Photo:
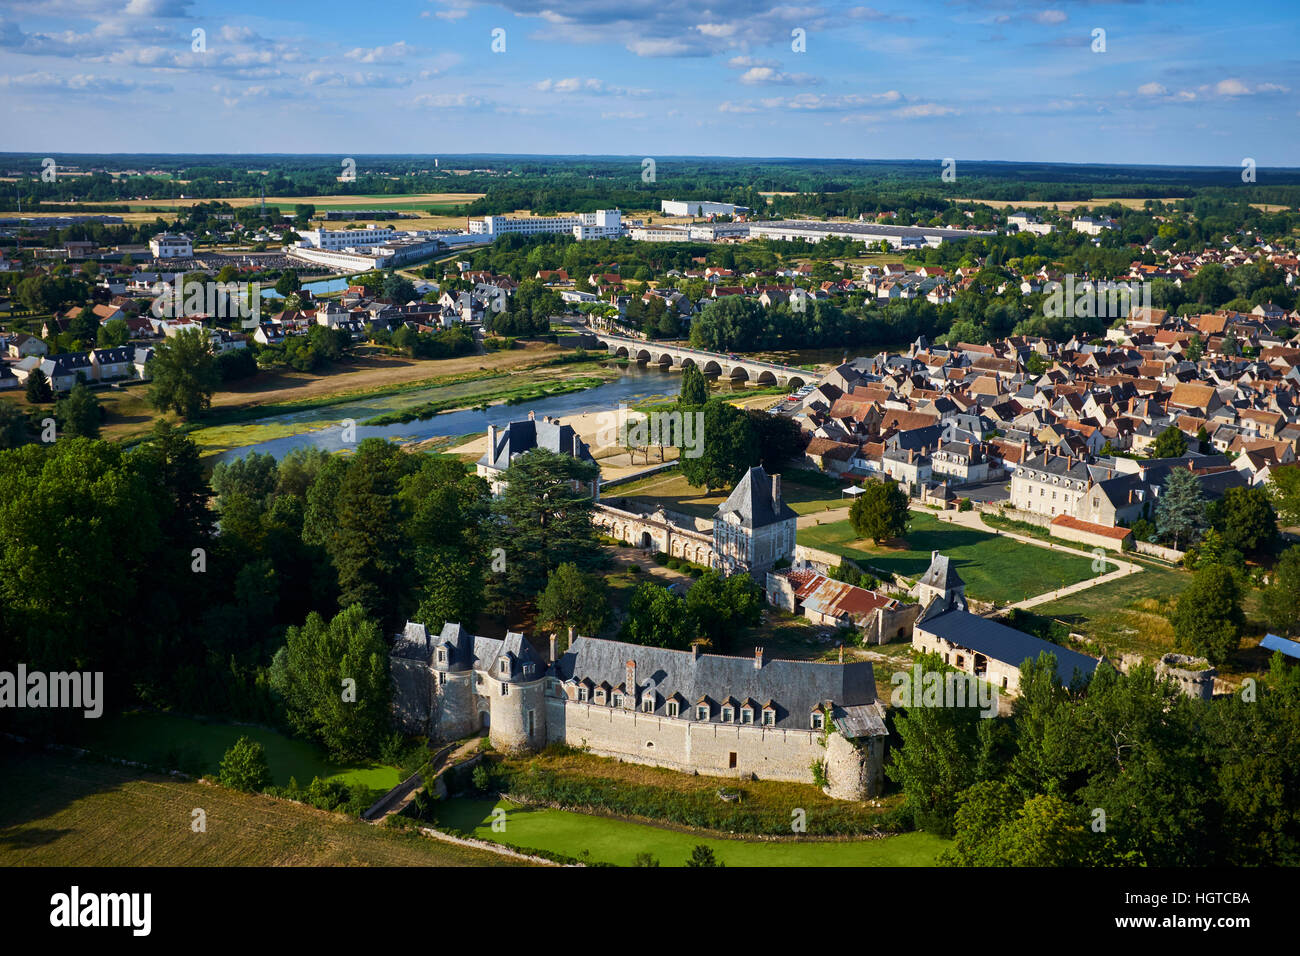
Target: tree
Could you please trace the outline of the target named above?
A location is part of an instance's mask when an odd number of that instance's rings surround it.
[[[1265,488],[1258,487],[1235,487],[1227,490],[1221,499],[1207,508],[1207,517],[1212,525],[1223,534],[1225,544],[1246,554],[1255,555],[1271,549],[1277,538],[1277,517]]]
[[[601,558],[592,518],[593,502],[587,486],[599,474],[595,463],[538,447],[514,459],[502,476],[506,489],[491,505],[494,516],[491,544],[498,548],[503,568],[489,576],[489,590],[494,606],[504,608],[507,604],[531,598],[545,587],[553,570],[563,563],[572,563],[584,570],[592,570]]]
[[[1182,431],[1175,426],[1168,426],[1158,437],[1151,449],[1149,457],[1156,459],[1173,458],[1180,458],[1187,453],[1187,441]]]
[[[161,412],[172,410],[191,422],[210,406],[212,396],[220,381],[220,374],[205,331],[200,328],[180,332],[159,342],[149,363],[147,373],[152,380],[149,389],[149,402]]]
[[[25,393],[27,401],[32,404],[42,404],[54,401],[54,394],[48,378],[40,368],[34,368],[25,382]]]
[[[367,617],[361,605],[351,605],[327,623],[318,613],[311,613],[302,627],[289,627],[283,647],[275,653],[271,671],[271,686],[284,697],[287,716],[296,730],[321,742],[335,760],[356,760],[376,755],[389,727],[390,692],[387,644],[376,621]]]
[[[1261,593],[1261,602],[1263,614],[1269,625],[1285,637],[1300,624],[1300,546],[1293,545],[1283,552],[1273,570],[1271,582]]]
[[[1271,469],[1267,489],[1280,520],[1288,526],[1300,525],[1300,464]]]
[[[1191,469],[1173,468],[1166,479],[1156,509],[1156,526],[1161,538],[1173,541],[1176,549],[1182,544],[1191,544],[1196,532],[1205,525],[1205,506],[1199,479]]]
[[[55,406],[56,419],[63,434],[70,437],[76,436],[92,438],[98,437],[102,418],[102,411],[99,401],[87,385],[78,382],[70,391],[66,397],[60,399]]]
[[[856,498],[850,508],[850,523],[859,538],[869,537],[877,545],[886,540],[903,537],[907,534],[910,521],[910,513],[907,497],[894,481],[880,480],[866,482],[865,491]]]
[[[537,621],[545,628],[565,635],[571,627],[578,634],[593,636],[599,635],[609,617],[608,587],[602,577],[582,573],[575,563],[569,562],[560,565],[551,572],[545,589],[537,597]]]
[[[709,399],[709,387],[707,379],[697,366],[693,363],[683,367],[681,391],[678,400],[680,405],[693,406],[703,406]]]
[[[241,736],[224,755],[220,763],[219,780],[224,786],[247,792],[259,792],[271,783],[271,777],[268,762],[262,745],[246,736]]]
[[[706,640],[711,648],[720,652],[730,648],[746,627],[756,626],[759,622],[763,600],[763,592],[755,580],[745,573],[725,577],[715,569],[706,572],[692,584],[685,598],[686,611],[696,624],[699,635]]]
[[[717,860],[713,850],[706,845],[696,845],[686,863],[686,867],[703,868],[722,868],[726,865]]]
[[[695,437],[698,443],[692,451],[684,450],[680,460],[680,472],[692,486],[704,486],[707,490],[733,486],[759,461],[759,445],[752,425],[745,411],[718,399],[713,399],[704,404],[701,434]]]
[[[943,835],[951,833],[959,794],[977,781],[980,713],[975,707],[907,706],[895,715],[895,728],[901,740],[901,746],[890,749],[890,759],[886,769],[887,776],[902,787],[905,797],[904,807],[918,827]],[[946,669],[938,655],[928,654],[920,656],[912,674],[920,674],[923,683],[930,672],[941,673]],[[912,694],[919,697],[922,688],[912,687]]]
[[[1226,663],[1238,646],[1245,619],[1240,602],[1240,594],[1236,579],[1231,570],[1219,565],[1212,565],[1199,571],[1181,595],[1170,619],[1174,629],[1176,647],[1207,659],[1216,666]]]
[[[18,447],[26,441],[28,436],[28,425],[26,416],[15,404],[7,401],[0,401],[0,450]]]
[[[801,455],[807,443],[800,425],[794,419],[768,413],[758,409],[748,409],[747,413],[758,443],[760,464],[770,473],[780,473],[785,464]]]
[[[414,286],[412,282],[394,271],[385,278],[382,285],[382,298],[395,304],[404,304],[417,298]]]
[[[416,608],[414,619],[439,630],[445,622],[473,621],[482,605],[485,575],[488,571],[487,544],[481,529],[489,510],[489,489],[485,480],[466,473],[458,460],[425,456],[414,473],[403,478],[401,496],[408,512],[407,533],[415,590]]]
[[[291,269],[286,269],[277,280],[274,287],[276,292],[282,297],[288,297],[290,294],[298,292],[301,288],[301,282],[295,270]]]
[[[684,650],[688,649],[697,636],[697,626],[688,609],[685,600],[668,588],[654,581],[647,580],[640,583],[634,590],[628,603],[627,614],[619,636],[622,641],[639,645]]]
[[[129,328],[124,319],[116,318],[104,323],[97,331],[97,343],[99,347],[104,348],[120,347],[126,344],[130,338]]]

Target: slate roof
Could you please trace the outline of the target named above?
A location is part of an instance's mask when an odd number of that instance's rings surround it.
[[[947,556],[935,551],[932,554],[932,561],[929,567],[918,583],[943,591],[964,587],[964,583],[957,573]]]
[[[424,624],[409,621],[394,643],[391,656],[426,663],[436,670],[451,672],[473,670],[489,671],[497,680],[503,677],[510,681],[538,680],[545,669],[545,663],[522,633],[508,632],[502,640],[472,634],[458,623],[447,622],[439,634],[430,636]],[[441,647],[448,651],[446,663],[438,663],[434,653]],[[504,657],[508,668],[503,673],[499,665]],[[535,668],[526,675],[523,667],[529,663]]]
[[[724,503],[718,509],[714,520],[724,520],[726,516],[733,513],[738,516],[740,526],[749,529],[764,527],[784,520],[797,520],[797,515],[782,499],[774,503],[772,499],[772,479],[760,465],[752,468],[745,474]]]
[[[1099,661],[1087,655],[1050,643],[962,609],[952,609],[917,623],[925,630],[952,643],[1017,667],[1027,659],[1036,659],[1043,652],[1054,653],[1057,663],[1057,672],[1064,684],[1071,684],[1076,671],[1089,679],[1097,668]]]
[[[663,714],[665,702],[674,695],[693,703],[705,697],[711,705],[711,721],[720,721],[720,705],[728,699],[757,702],[759,709],[769,701],[774,705],[776,729],[810,730],[810,714],[827,701],[857,718],[858,723],[868,734],[875,725],[883,733],[883,724],[873,723],[868,714],[877,711],[873,669],[870,662],[826,663],[802,661],[767,660],[758,668],[752,658],[696,653],[581,637],[554,663],[550,675],[564,681],[606,683],[613,687],[626,681],[626,662],[635,661],[638,690],[656,692],[656,713]],[[755,714],[756,726],[762,718]]]
[[[477,463],[501,469],[507,468],[515,455],[525,453],[539,447],[588,461],[594,460],[587,445],[574,430],[572,426],[544,418],[537,420],[525,420],[513,422],[498,430],[494,447],[490,447]]]

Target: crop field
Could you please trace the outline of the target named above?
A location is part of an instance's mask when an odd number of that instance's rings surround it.
[[[0,754],[0,866],[468,866],[515,865],[519,862],[488,852],[459,847],[286,802],[203,784],[142,773],[115,765],[57,755],[8,751]],[[196,807],[206,814],[206,832],[194,833],[191,824]]]

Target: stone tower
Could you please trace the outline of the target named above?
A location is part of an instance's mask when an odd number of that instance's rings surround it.
[[[936,599],[941,601],[944,609],[966,609],[965,585],[952,566],[948,557],[933,550],[931,564],[923,576],[918,580],[915,590],[917,601],[923,609],[927,607]]]

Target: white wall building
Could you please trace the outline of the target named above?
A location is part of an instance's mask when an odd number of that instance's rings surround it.
[[[314,230],[306,230],[299,232],[300,240],[297,244],[300,248],[307,248],[336,251],[352,248],[363,248],[390,242],[399,235],[392,227],[370,224],[366,227],[359,229],[345,229],[331,230],[322,228]]]
[[[1117,224],[1115,220],[1107,217],[1096,218],[1092,217],[1079,217],[1072,220],[1072,230],[1094,236],[1099,235],[1103,230],[1116,228]]]
[[[479,235],[497,236],[509,233],[529,235],[565,233],[570,232],[579,240],[591,239],[616,238],[622,235],[623,229],[620,210],[614,209],[567,216],[541,217],[523,217],[489,216],[469,222],[469,233]]]
[[[1054,226],[1049,223],[1043,223],[1037,216],[1027,213],[1015,213],[1007,217],[1008,227],[1015,227],[1017,231],[1030,233],[1038,235],[1046,235],[1054,232]]]
[[[151,238],[149,244],[152,255],[156,258],[187,258],[193,255],[192,240],[188,237],[183,235],[163,233]]]
[[[741,213],[748,212],[748,207],[718,202],[692,200],[688,201],[662,200],[661,205],[661,212],[666,215],[689,217],[703,217],[711,215],[734,215]]]

